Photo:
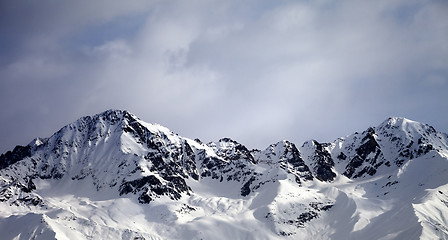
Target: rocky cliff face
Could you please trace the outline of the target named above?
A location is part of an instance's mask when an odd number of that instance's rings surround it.
[[[215,182],[216,187],[231,186],[224,194],[235,191],[237,195],[225,198],[227,207],[230,201],[240,207],[237,212],[251,212],[253,221],[265,224],[271,236],[283,236],[296,235],[309,224],[332,218],[327,216],[331,211],[338,212],[343,205],[352,206],[350,201],[342,201],[351,197],[337,185],[361,179],[365,182],[376,180],[372,194],[379,196],[400,185],[403,173],[415,159],[419,161],[429,158],[442,159],[440,163],[444,169],[448,169],[448,139],[446,134],[440,133],[428,125],[401,118],[390,118],[378,126],[336,140],[330,143],[320,143],[314,140],[306,142],[299,148],[289,141],[278,142],[261,151],[248,149],[242,144],[228,138],[206,144],[199,141],[182,137],[159,125],[146,123],[127,111],[110,110],[91,117],[85,117],[64,127],[49,138],[38,138],[26,146],[19,146],[0,156],[0,202],[10,206],[22,207],[27,206],[35,209],[56,208],[50,199],[41,192],[45,183],[71,185],[88,181],[98,193],[107,192],[110,199],[133,198],[140,204],[149,204],[167,200],[184,204],[179,213],[188,214],[206,214],[220,205],[205,205],[205,197],[218,190],[206,190],[210,183]],[[429,217],[439,225],[443,225],[445,220]],[[360,211],[358,220],[369,221]],[[448,236],[448,231],[440,227],[442,236]],[[445,186],[445,176],[436,187]],[[444,192],[439,201],[448,201]],[[419,219],[428,219],[427,214],[422,213]],[[241,199],[236,202],[228,199]],[[232,214],[224,213],[231,218]]]

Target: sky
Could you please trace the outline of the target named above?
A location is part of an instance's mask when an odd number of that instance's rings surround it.
[[[264,149],[270,144],[286,139],[300,145],[311,138],[325,143],[378,124],[392,115],[430,124],[442,132],[448,132],[448,0],[414,0],[342,1],[322,0],[311,1],[265,0],[167,0],[139,1],[97,0],[59,1],[55,0],[25,1],[3,0],[0,4],[0,153],[12,150],[15,145],[25,145],[37,137],[48,137],[64,126],[84,116],[97,114],[108,109],[121,109],[130,111],[146,122],[162,124],[182,136],[207,142],[229,136],[251,148]]]

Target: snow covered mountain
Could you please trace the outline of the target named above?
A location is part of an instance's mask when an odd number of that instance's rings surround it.
[[[401,118],[389,118],[378,126],[340,138],[330,143],[320,143],[314,140],[308,141],[299,147],[287,140],[270,145],[264,150],[249,150],[242,144],[228,138],[206,144],[179,136],[163,126],[146,123],[127,111],[110,110],[94,116],[82,118],[66,126],[48,138],[37,138],[26,146],[19,146],[0,156],[0,231],[3,239],[131,239],[448,239],[448,136],[428,125]]]

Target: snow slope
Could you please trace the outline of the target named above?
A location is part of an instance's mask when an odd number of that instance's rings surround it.
[[[299,147],[287,140],[270,145],[264,150],[249,150],[242,144],[228,138],[207,144],[179,136],[163,126],[146,123],[127,111],[109,110],[94,116],[85,117],[64,127],[49,138],[37,138],[26,146],[17,146],[13,151],[0,155],[0,231],[3,239],[147,239],[448,239],[448,137],[428,125],[401,118],[389,118],[378,126],[340,138],[330,143],[320,143],[314,140],[308,141]]]

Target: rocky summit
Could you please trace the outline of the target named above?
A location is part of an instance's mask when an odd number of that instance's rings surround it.
[[[163,126],[147,123],[127,111],[109,110],[94,116],[84,117],[64,127],[48,138],[37,138],[26,146],[18,146],[0,156],[0,225],[1,239],[279,239],[448,239],[448,135],[437,131],[429,125],[402,118],[391,117],[379,125],[326,143],[311,140],[299,145],[285,140],[272,144],[263,150],[253,150],[230,138],[223,138],[215,142],[206,143],[179,136]]]

